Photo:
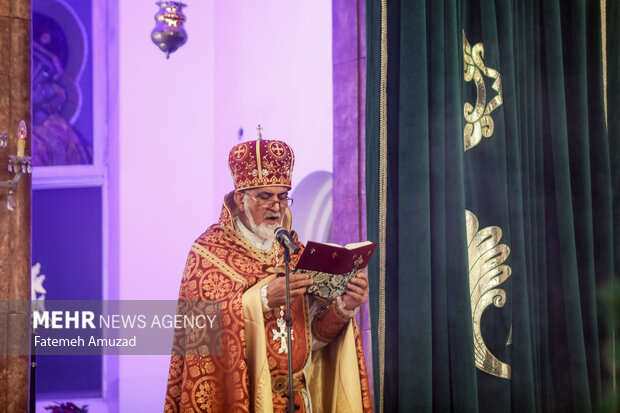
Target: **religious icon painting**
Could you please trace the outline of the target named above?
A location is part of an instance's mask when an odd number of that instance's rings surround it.
[[[100,176],[103,162],[102,151],[105,127],[96,124],[100,118],[103,123],[106,118],[105,107],[105,81],[97,77],[98,54],[105,52],[105,37],[93,30],[98,18],[97,1],[45,0],[32,0],[31,77],[32,140],[31,153],[34,167],[33,187],[70,187],[77,176],[82,182],[85,176]]]

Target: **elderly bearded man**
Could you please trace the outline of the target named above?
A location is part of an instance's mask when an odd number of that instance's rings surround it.
[[[283,250],[274,239],[274,229],[280,225],[290,230],[292,216],[288,207],[294,154],[285,142],[260,139],[241,143],[232,148],[229,155],[229,165],[236,189],[225,196],[220,219],[195,241],[189,254],[179,293],[179,300],[220,300],[222,304],[222,353],[215,356],[172,356],[164,412],[285,412],[286,400],[282,395],[287,392],[288,383],[287,346],[282,336],[285,312],[285,280],[282,260]],[[348,283],[346,292],[335,300],[319,300],[305,293],[307,286],[313,284],[306,273],[291,274],[290,283],[291,294],[293,381],[298,412],[364,412],[372,410],[363,351],[353,315],[368,296],[368,280],[366,274],[360,273]],[[290,258],[294,267],[304,247],[298,243],[302,250]]]

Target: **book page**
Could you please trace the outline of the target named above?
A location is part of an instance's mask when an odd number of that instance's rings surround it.
[[[364,242],[351,243],[346,245],[345,248],[352,250],[352,249],[356,249],[356,248],[372,244],[372,242],[370,241],[362,241]]]
[[[332,246],[334,247],[345,248],[351,250],[356,249],[356,248],[372,244],[372,242],[370,241],[362,241],[364,242],[351,243],[344,246],[334,243],[328,243],[326,242],[321,244]]]

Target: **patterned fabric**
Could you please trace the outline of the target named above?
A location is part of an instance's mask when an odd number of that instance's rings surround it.
[[[291,180],[294,161],[294,155],[292,150],[285,142],[274,140],[263,140],[259,139],[238,144],[232,148],[229,154],[229,166],[236,190],[241,190],[269,186],[284,186],[291,187]]]
[[[247,351],[242,298],[245,292],[264,278],[283,271],[277,266],[282,250],[263,251],[253,247],[237,233],[232,225],[238,213],[229,193],[225,199],[219,223],[212,226],[196,240],[189,254],[181,284],[179,299],[190,300],[221,300],[222,309],[222,354],[209,356],[172,356],[169,373],[164,412],[248,412],[256,409],[252,402],[256,397],[251,392]],[[307,360],[317,352],[311,353],[312,336],[308,308],[308,298],[304,294],[292,303],[293,329],[293,360],[294,380],[297,390],[306,382],[303,373]],[[279,339],[274,340],[274,330],[278,330],[277,319],[280,315],[280,307],[263,315],[265,337],[267,338],[266,357],[271,377],[271,386],[282,387],[287,385],[287,353],[279,351],[281,344]],[[364,407],[369,406],[365,411],[371,411],[371,405],[363,353],[358,350],[359,380]],[[339,326],[325,326],[322,321],[334,321],[333,315],[325,316],[312,324],[325,335],[336,335],[341,327],[350,323],[340,319]],[[269,388],[274,412],[285,411],[285,399]],[[296,403],[302,406],[300,412],[304,411],[301,391],[295,391]],[[287,210],[284,225],[290,224],[290,214]],[[361,346],[359,335],[356,331],[356,347]],[[299,259],[299,253],[292,256],[293,265]]]
[[[369,383],[365,360],[364,351],[361,335],[355,323],[353,323],[355,331],[355,343],[357,355],[358,368],[361,387],[363,408],[363,413],[372,413],[374,409],[370,391],[370,385]]]
[[[264,321],[267,334],[267,358],[271,376],[273,395],[273,404],[274,412],[286,412],[286,399],[279,394],[288,392],[288,352],[280,352],[281,344],[280,339],[272,340],[274,330],[278,332],[277,321],[280,309],[278,308],[264,315]],[[293,352],[292,356],[294,383],[297,382],[301,385],[303,381],[303,370],[311,351],[311,331],[305,326],[309,321],[307,299],[302,295],[291,304],[293,338],[292,342]],[[304,412],[303,403],[299,392],[300,388],[294,385],[296,401],[300,406],[300,413]]]
[[[350,317],[343,316],[338,310],[337,304],[333,303],[326,310],[316,316],[312,323],[312,334],[319,340],[325,342],[330,342],[350,320]]]

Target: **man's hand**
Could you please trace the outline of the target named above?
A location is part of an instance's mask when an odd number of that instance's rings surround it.
[[[267,299],[269,307],[273,309],[286,303],[286,279],[284,276],[280,276],[270,282],[267,286]],[[299,273],[295,274],[290,274],[290,292],[291,302],[301,295],[306,292],[307,287],[313,284],[313,282],[307,273]]]
[[[369,288],[368,278],[366,274],[360,271],[355,277],[351,278],[347,284],[345,293],[341,297],[341,298],[345,305],[345,309],[349,310],[353,310],[365,302],[368,296]]]

